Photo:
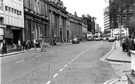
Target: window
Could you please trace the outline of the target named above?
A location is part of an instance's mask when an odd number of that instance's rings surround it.
[[[0,0],[0,10],[3,10],[3,0]]]
[[[12,8],[12,13],[14,13],[14,8]]]
[[[17,15],[19,15],[19,10],[17,10]]]
[[[8,7],[6,6],[5,5],[5,10],[8,11]]]
[[[9,12],[13,11],[12,10],[10,6],[9,8]]]
[[[15,15],[17,11],[15,8],[14,11]]]
[[[20,15],[22,15],[22,12],[20,10]]]
[[[6,31],[8,33],[12,33],[12,31],[11,27],[7,26]]]

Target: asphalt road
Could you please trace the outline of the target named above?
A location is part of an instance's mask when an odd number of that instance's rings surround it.
[[[100,58],[104,56],[107,52],[109,52],[113,44],[113,42],[99,41],[91,41],[87,42],[83,42],[79,44],[71,44],[60,46],[49,48],[47,48],[47,52],[43,52],[37,51],[30,52],[17,55],[11,55],[13,56],[5,57],[1,58],[1,76],[2,84],[101,84],[110,79],[115,77],[116,75],[112,67],[111,68],[111,64],[104,62],[100,61]]]

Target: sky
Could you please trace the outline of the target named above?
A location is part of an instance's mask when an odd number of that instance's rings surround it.
[[[67,11],[70,13],[74,14],[75,10],[76,11],[78,16],[81,17],[83,13],[84,14],[87,15],[88,14],[97,18],[96,21],[96,23],[98,23],[100,27],[104,28],[102,27],[104,27],[104,23],[103,20],[104,22],[103,17],[103,10],[107,5],[107,3],[105,3],[105,0],[60,0],[63,1],[65,7],[67,7]]]

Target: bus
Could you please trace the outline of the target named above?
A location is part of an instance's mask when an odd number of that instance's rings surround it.
[[[92,32],[87,32],[86,35],[86,37],[88,41],[92,41],[94,36],[93,36]]]

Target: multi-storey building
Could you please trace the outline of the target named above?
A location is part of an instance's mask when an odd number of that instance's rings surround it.
[[[100,28],[98,23],[96,23],[95,26],[95,32],[98,33],[100,32]]]
[[[24,36],[24,40],[32,40],[34,39],[39,40],[41,38],[48,38],[49,36],[49,29],[48,24],[49,26],[49,22],[48,13],[49,15],[48,10],[48,1],[46,0],[24,0],[24,25],[25,23],[24,31],[25,35]]]
[[[64,6],[62,1],[58,0],[49,0],[49,12],[50,26],[50,31],[49,31],[51,39],[54,39],[55,37],[56,41],[60,41],[63,42],[67,40],[69,33],[68,35],[67,22],[67,13],[69,12],[67,12],[65,7]]]
[[[3,11],[4,9],[2,8],[4,8],[3,4],[3,0],[0,0],[0,41],[2,41],[4,36],[4,32],[5,26],[3,24],[4,15]]]
[[[9,45],[13,43],[17,44],[18,42],[18,40],[22,40],[23,34],[24,24],[24,20],[23,5],[23,0],[1,0],[1,4],[3,5],[1,5],[3,12],[3,17],[4,15],[3,20],[1,17],[1,24],[5,25],[4,34],[4,40],[5,38],[8,44]]]
[[[104,30],[111,28],[110,27],[110,21],[109,12],[109,8],[107,6],[104,10]]]
[[[83,15],[82,18],[84,20],[86,20],[88,31],[93,33],[94,35],[95,31],[95,19],[97,18],[93,17],[89,16],[91,15]]]

